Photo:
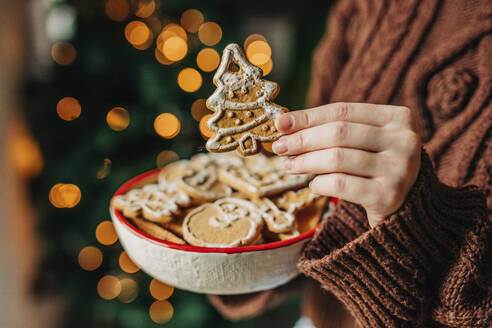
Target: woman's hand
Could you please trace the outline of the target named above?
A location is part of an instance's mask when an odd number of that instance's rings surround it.
[[[334,103],[310,109],[286,113],[275,121],[277,129],[286,135],[273,143],[273,151],[280,155],[294,156],[285,161],[285,171],[294,174],[317,174],[309,186],[314,193],[339,198],[362,205],[366,210],[370,226],[373,227],[401,206],[408,192],[416,180],[420,167],[421,141],[415,130],[412,112],[406,107],[357,103]]]

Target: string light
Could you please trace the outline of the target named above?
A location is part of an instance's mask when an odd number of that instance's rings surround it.
[[[135,273],[139,271],[140,269],[130,258],[125,251],[122,251],[122,252],[119,257],[119,263],[120,267],[124,272],[131,273]]]
[[[263,35],[255,33],[248,36],[245,40],[243,44],[243,48],[246,49],[247,49],[252,42],[257,41],[262,41],[267,42],[267,40]]]
[[[112,163],[110,159],[109,158],[105,158],[103,162],[103,166],[99,169],[96,175],[97,179],[103,179],[107,177],[110,173],[111,171]]]
[[[120,278],[121,290],[119,294],[118,299],[118,300],[122,302],[123,303],[130,303],[135,300],[138,295],[138,285],[136,281],[130,278],[122,278],[121,280]]]
[[[114,276],[109,275],[102,277],[99,281],[97,285],[97,291],[100,297],[106,300],[110,300],[115,298],[118,297],[122,289],[121,283],[119,279]]]
[[[80,251],[78,255],[78,262],[82,269],[89,271],[93,271],[100,267],[102,263],[103,258],[102,253],[97,247],[91,246],[87,246]]]
[[[157,300],[163,300],[167,299],[172,295],[174,291],[174,287],[160,281],[156,279],[153,279],[150,284],[149,287],[150,294]]]
[[[113,224],[111,221],[102,221],[97,227],[95,232],[96,238],[98,242],[104,245],[111,245],[115,243],[118,239],[118,237]]]
[[[154,128],[157,133],[162,137],[167,139],[171,139],[175,137],[179,132],[181,128],[181,124],[178,118],[174,115],[170,113],[163,113],[158,115],[154,121]]]
[[[51,51],[52,58],[56,63],[60,65],[65,66],[69,65],[73,63],[76,57],[76,50],[74,46],[70,43],[64,42],[58,42],[54,44],[53,45]]]
[[[109,127],[115,131],[121,131],[127,128],[130,123],[130,118],[129,114],[127,110],[121,107],[115,107],[109,111],[106,117],[106,120]]]
[[[185,40],[178,36],[174,36],[167,39],[164,43],[162,48],[164,56],[170,60],[175,62],[180,60],[184,58],[188,50],[188,48]]]
[[[81,194],[80,190],[77,186],[73,184],[69,184],[57,183],[51,189],[49,195],[49,199],[53,206],[60,208],[73,208],[79,203],[81,198]]]
[[[179,73],[178,78],[178,84],[182,90],[186,91],[187,92],[194,92],[201,88],[202,83],[202,79],[201,75],[196,69],[190,68],[185,68]]]
[[[199,38],[202,43],[208,46],[212,46],[216,44],[221,40],[222,36],[222,30],[218,24],[214,22],[206,22],[199,27],[198,34]]]
[[[164,27],[162,31],[158,37],[157,42],[159,48],[163,48],[162,47],[164,43],[168,38],[176,36],[181,38],[186,41],[187,41],[187,36],[186,32],[180,25],[172,23],[170,23]]]
[[[120,22],[125,20],[128,16],[130,12],[130,7],[127,1],[125,0],[108,0],[105,5],[105,12],[108,17],[109,18],[114,21]]]
[[[210,114],[210,110],[206,107],[206,100],[204,99],[198,99],[193,102],[193,103],[191,107],[191,112],[192,116],[195,120],[199,122],[205,114]]]
[[[263,72],[263,76],[265,76],[269,74],[272,71],[273,67],[273,62],[271,58],[269,58],[267,62],[265,64],[261,65],[259,65]]]
[[[211,48],[204,48],[198,53],[197,58],[197,64],[200,69],[205,72],[210,72],[216,69],[219,64],[220,61],[220,57],[217,51]]]
[[[153,36],[152,31],[148,28],[146,24],[140,21],[132,21],[127,24],[125,28],[125,36],[129,43],[133,45],[137,50],[143,50],[148,48],[152,42]]]
[[[174,63],[174,62],[165,57],[159,49],[160,48],[156,47],[155,52],[155,57],[158,62],[164,65],[170,65]]]
[[[57,103],[57,107],[56,108],[58,116],[62,119],[66,121],[71,121],[79,117],[81,112],[81,106],[78,100],[72,97],[64,97]]]
[[[252,64],[257,66],[266,64],[271,56],[271,49],[267,42],[260,40],[251,42],[246,49],[246,54],[249,60]]]
[[[151,306],[149,310],[149,314],[152,320],[156,323],[161,324],[167,322],[172,318],[174,310],[173,309],[172,304],[167,301],[155,301]]]
[[[202,13],[198,10],[194,9],[188,9],[182,13],[180,21],[181,25],[190,33],[195,33],[197,32],[204,21],[204,17]]]
[[[200,131],[203,137],[207,139],[211,137],[212,136],[214,132],[209,129],[207,123],[210,118],[211,118],[212,114],[207,114],[202,117],[202,118],[199,125]]]
[[[136,16],[142,18],[146,18],[153,14],[155,10],[155,1],[153,0],[149,0],[145,1],[140,1],[138,4],[137,9],[135,13]]]
[[[156,160],[156,166],[159,168],[164,166],[172,162],[179,160],[179,156],[173,151],[167,150],[163,150],[157,155]]]

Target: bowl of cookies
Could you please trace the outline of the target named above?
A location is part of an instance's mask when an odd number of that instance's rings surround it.
[[[174,162],[162,168],[144,173],[128,181],[119,188],[113,197],[110,206],[111,216],[123,247],[134,262],[152,277],[181,289],[208,294],[241,294],[270,289],[286,283],[299,274],[296,264],[304,245],[312,236],[318,223],[329,207],[328,198],[313,194],[307,186],[312,177],[308,175],[289,175],[283,172],[282,157],[270,157],[260,154],[244,158],[229,154],[201,153],[189,159]]]

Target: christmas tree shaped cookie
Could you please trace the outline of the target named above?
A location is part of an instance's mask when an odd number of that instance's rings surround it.
[[[213,80],[217,88],[213,94],[207,99],[207,107],[214,112],[213,116],[208,120],[208,128],[215,133],[206,143],[206,148],[212,152],[225,152],[237,149],[241,155],[246,156],[258,153],[261,149],[261,142],[273,142],[282,135],[275,129],[274,120],[288,109],[277,105],[272,102],[280,90],[276,83],[262,79],[262,73],[261,69],[251,64],[238,44],[229,44],[224,50],[221,62]]]

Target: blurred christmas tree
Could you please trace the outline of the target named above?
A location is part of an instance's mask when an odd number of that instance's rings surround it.
[[[52,67],[44,74],[26,78],[24,107],[29,126],[40,145],[44,161],[44,171],[31,184],[32,197],[39,214],[39,226],[43,239],[43,263],[35,289],[39,293],[61,292],[70,304],[62,327],[153,327],[157,322],[169,320],[165,325],[171,327],[259,327],[292,325],[299,315],[299,299],[294,299],[256,319],[234,323],[222,319],[209,303],[205,296],[176,290],[153,283],[154,292],[148,292],[153,279],[134,267],[114,237],[108,214],[109,199],[120,184],[138,174],[179,158],[186,158],[203,149],[207,131],[199,123],[208,113],[203,101],[213,92],[212,78],[223,47],[230,42],[243,43],[250,61],[263,68],[268,78],[278,82],[282,89],[276,102],[292,109],[302,108],[309,79],[312,51],[324,31],[329,2],[247,1],[118,0],[98,1],[52,1],[46,27],[53,33],[51,47]],[[69,21],[69,32],[63,33],[63,25]]]

